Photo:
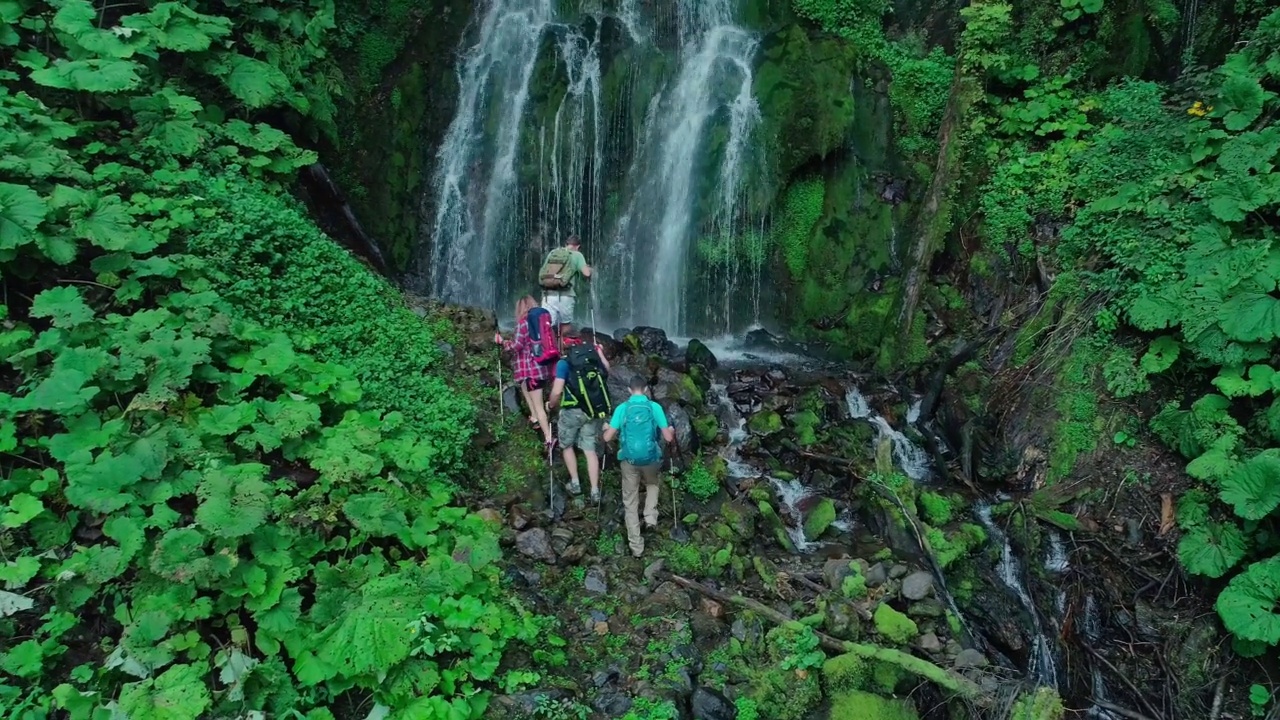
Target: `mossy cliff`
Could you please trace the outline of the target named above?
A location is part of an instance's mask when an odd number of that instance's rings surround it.
[[[335,11],[339,29],[330,49],[340,61],[345,76],[334,81],[343,89],[338,121],[339,135],[322,154],[367,232],[378,244],[394,272],[407,269],[419,228],[419,203],[429,180],[430,162],[454,114],[458,92],[455,66],[460,42],[473,12],[473,3],[462,0],[434,0],[426,5],[405,0],[374,0],[368,3],[339,2]]]

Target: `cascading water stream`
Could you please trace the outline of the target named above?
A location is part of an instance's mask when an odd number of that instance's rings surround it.
[[[878,429],[879,439],[888,438],[891,443],[895,460],[904,474],[914,481],[921,481],[928,477],[930,470],[929,458],[926,452],[914,444],[901,432],[895,429],[881,416],[873,412],[868,402],[857,387],[850,387],[846,392],[846,406],[851,417],[857,419],[865,419]],[[912,408],[918,417],[920,404],[916,403]],[[910,410],[907,419],[912,422]]]
[[[487,306],[497,303],[494,267],[498,251],[497,238],[510,218],[510,194],[515,181],[515,161],[531,77],[541,46],[543,33],[553,18],[553,0],[493,0],[480,22],[477,40],[468,51],[458,71],[459,107],[439,149],[433,187],[436,195],[434,224],[431,237],[430,292],[447,301]],[[495,127],[490,134],[485,131],[490,122]]]
[[[983,502],[977,505],[976,512],[980,521],[987,530],[992,541],[1001,545],[1001,559],[997,569],[1001,582],[1013,592],[1031,619],[1034,633],[1032,652],[1028,667],[1028,673],[1032,682],[1058,689],[1058,683],[1056,663],[1050,642],[1044,632],[1040,616],[1023,582],[1021,566],[1003,530],[997,526],[992,517],[991,504]]]
[[[628,298],[629,323],[654,325],[679,334],[684,328],[683,310],[687,285],[687,264],[691,250],[705,221],[727,230],[733,221],[749,136],[760,115],[751,90],[754,82],[752,63],[758,44],[757,37],[733,23],[733,0],[687,0],[680,5],[679,24],[681,43],[679,72],[649,117],[656,142],[646,145],[637,155],[628,180],[635,190],[618,224],[614,244],[619,264],[631,271],[618,273],[622,296]],[[706,165],[716,114],[728,112],[728,138],[720,165],[717,206],[710,219],[699,217],[700,180],[711,171]],[[733,93],[725,98],[726,83]]]

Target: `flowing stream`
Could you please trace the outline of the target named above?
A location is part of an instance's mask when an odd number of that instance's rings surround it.
[[[998,576],[1003,584],[1012,591],[1031,620],[1034,634],[1030,659],[1027,670],[1029,678],[1033,683],[1058,689],[1058,673],[1052,644],[1045,634],[1039,613],[1024,583],[1022,567],[1004,531],[993,521],[991,504],[983,502],[976,506],[977,517],[986,529],[992,542],[1001,545],[1001,559],[997,567]]]

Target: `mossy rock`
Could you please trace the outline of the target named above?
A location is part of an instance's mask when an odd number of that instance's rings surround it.
[[[700,440],[705,444],[713,443],[719,435],[720,427],[718,419],[713,415],[708,414],[697,417],[693,420],[693,427]]]
[[[1062,700],[1054,690],[1046,687],[1042,687],[1018,699],[1015,703],[1009,716],[1010,720],[1060,720],[1066,715]]]
[[[876,609],[873,618],[877,632],[882,636],[895,644],[902,645],[908,643],[919,635],[919,630],[917,624],[905,614],[882,602]]]
[[[847,653],[827,659],[823,667],[823,675],[828,692],[833,694],[856,691],[865,688],[871,673],[871,662],[862,656],[855,653]]]
[[[906,700],[889,699],[864,691],[857,690],[838,694],[834,697],[830,714],[830,720],[918,720],[919,716],[913,706]]]
[[[771,504],[761,500],[758,504],[761,518],[784,550],[791,553],[796,553],[795,544],[788,533],[785,525]]]
[[[810,446],[817,443],[816,430],[820,423],[820,419],[816,413],[808,410],[793,414],[789,419],[795,432],[798,444],[802,446]]]
[[[721,507],[720,512],[723,525],[730,534],[730,539],[735,537],[739,540],[748,541],[755,536],[755,523],[757,510],[751,506],[737,501],[724,503]]]
[[[783,426],[782,418],[777,412],[767,410],[759,412],[752,416],[748,422],[748,427],[751,432],[761,435],[768,435],[782,430]]]
[[[812,508],[804,519],[803,527],[805,538],[809,540],[816,540],[821,537],[835,520],[837,516],[834,502],[828,498],[824,498]]]

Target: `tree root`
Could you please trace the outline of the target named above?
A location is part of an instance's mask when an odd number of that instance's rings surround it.
[[[867,644],[844,641],[814,630],[823,648],[836,653],[851,653],[864,658],[893,664],[919,677],[926,679],[947,690],[980,706],[988,706],[991,700],[976,683],[965,676],[899,650]],[[778,625],[786,625],[796,621],[792,618],[757,601],[741,595],[731,595],[708,587],[695,581],[670,573],[663,572],[675,583],[717,601],[738,606],[752,611]]]

